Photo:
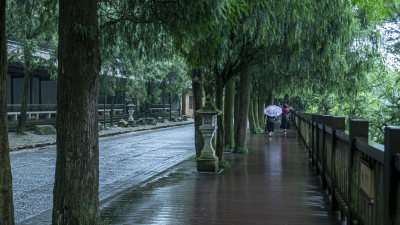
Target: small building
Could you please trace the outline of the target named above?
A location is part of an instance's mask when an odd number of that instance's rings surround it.
[[[185,97],[185,104],[181,104],[184,105],[185,105],[185,111],[184,111],[186,116],[193,118],[194,116],[194,108],[193,97],[193,93],[192,89],[189,89],[186,94]]]

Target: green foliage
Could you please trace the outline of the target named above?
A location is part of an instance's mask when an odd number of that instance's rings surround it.
[[[227,149],[233,149],[233,146],[229,145],[225,145],[224,148]]]
[[[229,162],[225,160],[221,160],[220,162],[219,160],[219,167],[222,168],[229,168],[230,166]]]
[[[103,225],[107,225],[111,224],[112,220],[111,219],[107,217],[108,218],[104,218],[106,219],[102,220],[100,224]]]
[[[35,1],[29,0],[25,1],[17,0],[9,0],[7,3],[7,13],[6,26],[7,40],[15,41],[15,45],[20,46],[12,49],[9,55],[10,62],[18,63],[25,62],[24,65],[28,71],[45,68],[54,78],[56,75],[56,52],[53,50],[56,48],[58,39],[57,34],[57,19],[56,14],[58,10],[54,2],[46,0],[41,0]],[[42,56],[47,54],[45,53],[49,53],[49,56]]]
[[[237,150],[238,153],[243,154],[248,154],[248,149],[244,147],[238,147]]]
[[[189,159],[189,161],[193,162],[197,162],[198,160],[198,156],[197,158],[195,154],[194,156]]]

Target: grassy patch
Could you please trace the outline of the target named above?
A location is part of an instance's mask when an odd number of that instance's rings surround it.
[[[108,218],[106,218],[99,223],[102,225],[109,225],[111,222],[112,221]]]
[[[248,149],[244,147],[239,147],[238,149],[237,147],[237,152],[241,154],[248,154]]]
[[[198,157],[195,155],[189,159],[191,162],[197,162],[198,161]]]
[[[227,145],[225,145],[224,149],[233,149],[233,146]]]
[[[219,161],[219,167],[222,168],[229,168],[230,166],[229,162],[225,161],[227,160],[221,160],[223,161]]]

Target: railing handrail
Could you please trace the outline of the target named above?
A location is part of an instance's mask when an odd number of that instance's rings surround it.
[[[56,111],[57,105],[55,104],[27,104],[27,111]],[[10,112],[16,112],[21,111],[21,104],[8,104],[7,107],[7,111]],[[114,104],[114,109],[123,109],[125,108],[125,104]],[[98,109],[104,109],[104,104],[98,104]],[[106,104],[105,107],[107,109],[111,109],[111,104]]]
[[[367,143],[359,138],[355,138],[355,145],[358,151],[363,152],[363,153],[375,160],[383,164],[384,154],[384,145],[374,142],[370,141]],[[298,113],[299,112],[294,111],[294,115],[295,114],[300,117],[303,121],[310,120],[313,124],[315,123],[317,124],[313,126],[317,126],[320,130],[325,128],[325,131],[330,134],[332,134],[333,130],[329,125],[325,125],[321,122],[317,122],[307,118]],[[349,135],[342,131],[338,130],[336,130],[335,136],[339,138],[342,141],[349,143],[350,138]]]
[[[304,142],[317,175],[320,175],[322,186],[330,196],[333,211],[339,209],[351,224],[378,225],[396,225],[400,220],[398,209],[400,205],[397,194],[400,190],[400,182],[398,178],[400,170],[400,126],[386,126],[385,133],[384,145],[368,141],[369,120],[350,120],[348,127],[349,133],[345,134],[345,118],[322,115],[306,115],[292,110],[293,122]]]

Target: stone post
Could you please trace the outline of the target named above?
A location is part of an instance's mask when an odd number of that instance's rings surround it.
[[[129,117],[127,122],[128,122],[130,126],[133,126],[134,124],[134,120],[133,115],[134,111],[133,107],[136,106],[131,102],[133,101],[129,101],[127,107],[128,105],[128,109]]]
[[[216,125],[216,117],[217,111],[213,105],[212,106],[211,98],[207,97],[205,104],[201,109],[196,112],[201,118],[202,123],[199,128],[201,132],[204,142],[204,146],[198,159],[197,168],[198,172],[216,172],[218,169],[218,159],[213,148],[212,141],[212,137],[214,136],[216,128],[215,123]]]

